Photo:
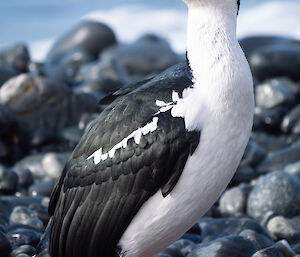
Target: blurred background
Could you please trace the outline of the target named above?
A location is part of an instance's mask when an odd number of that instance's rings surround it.
[[[185,49],[185,35],[186,7],[180,0],[154,0],[150,1],[136,0],[112,0],[108,1],[92,0],[28,0],[24,1],[16,0],[0,1],[0,29],[1,33],[0,42],[0,48],[19,42],[26,43],[31,51],[32,59],[39,61],[43,60],[47,51],[56,38],[83,19],[91,19],[101,21],[108,24],[116,33],[119,40],[123,42],[131,42],[141,35],[147,32],[153,32],[167,38],[177,52],[183,52]],[[284,0],[280,1],[264,0],[242,0],[241,7],[238,30],[238,36],[241,38],[250,35],[258,34],[269,35],[283,35],[300,39],[300,0]]]

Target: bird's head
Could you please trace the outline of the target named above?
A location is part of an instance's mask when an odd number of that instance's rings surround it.
[[[238,13],[240,5],[240,0],[183,0],[187,5],[188,7],[205,6],[213,6],[216,8],[223,8],[229,10],[233,10],[237,12]]]

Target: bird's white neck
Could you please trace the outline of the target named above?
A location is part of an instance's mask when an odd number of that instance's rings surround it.
[[[236,35],[236,14],[232,11],[226,11],[226,9],[216,8],[213,6],[208,4],[204,6],[190,6],[189,10],[187,32],[187,51],[189,60],[193,75],[196,80],[207,78],[207,74],[212,74],[212,70],[217,70],[218,67],[226,65],[226,63],[232,56],[238,46]]]

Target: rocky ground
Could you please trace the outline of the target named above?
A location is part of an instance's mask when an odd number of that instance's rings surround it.
[[[37,246],[48,222],[47,206],[52,188],[70,154],[88,125],[101,111],[103,107],[98,104],[99,99],[116,89],[134,81],[153,75],[183,59],[184,55],[180,56],[173,52],[169,45],[165,40],[154,35],[145,35],[132,44],[124,45],[119,44],[112,30],[104,25],[97,23],[83,23],[62,36],[55,44],[49,53],[44,63],[37,63],[32,61],[25,45],[16,45],[0,51],[0,227],[0,257],[26,257],[35,255]],[[256,110],[252,136],[238,170],[226,191],[219,200],[203,218],[179,240],[174,243],[161,253],[160,257],[285,257],[300,256],[300,60],[300,42],[291,39],[275,37],[251,37],[240,41],[250,63],[255,81]],[[45,250],[40,256],[48,256]]]

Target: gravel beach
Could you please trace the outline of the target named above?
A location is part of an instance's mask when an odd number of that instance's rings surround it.
[[[113,30],[105,24],[94,22],[83,22],[72,28],[56,40],[43,63],[33,62],[26,45],[18,44],[0,50],[0,257],[22,257],[35,256],[39,250],[39,257],[48,257],[46,228],[49,220],[47,209],[51,192],[67,161],[74,148],[89,125],[106,106],[98,103],[101,99],[118,89],[136,81],[150,77],[183,60],[185,55],[179,55],[172,50],[168,41],[154,34],[145,34],[132,44],[123,44],[119,42]],[[288,38],[265,35],[241,39],[240,43],[250,64],[253,73],[256,104],[253,131],[243,158],[237,171],[227,189],[206,215],[185,234],[161,253],[160,257],[289,257],[300,256],[300,46],[300,41]]]

